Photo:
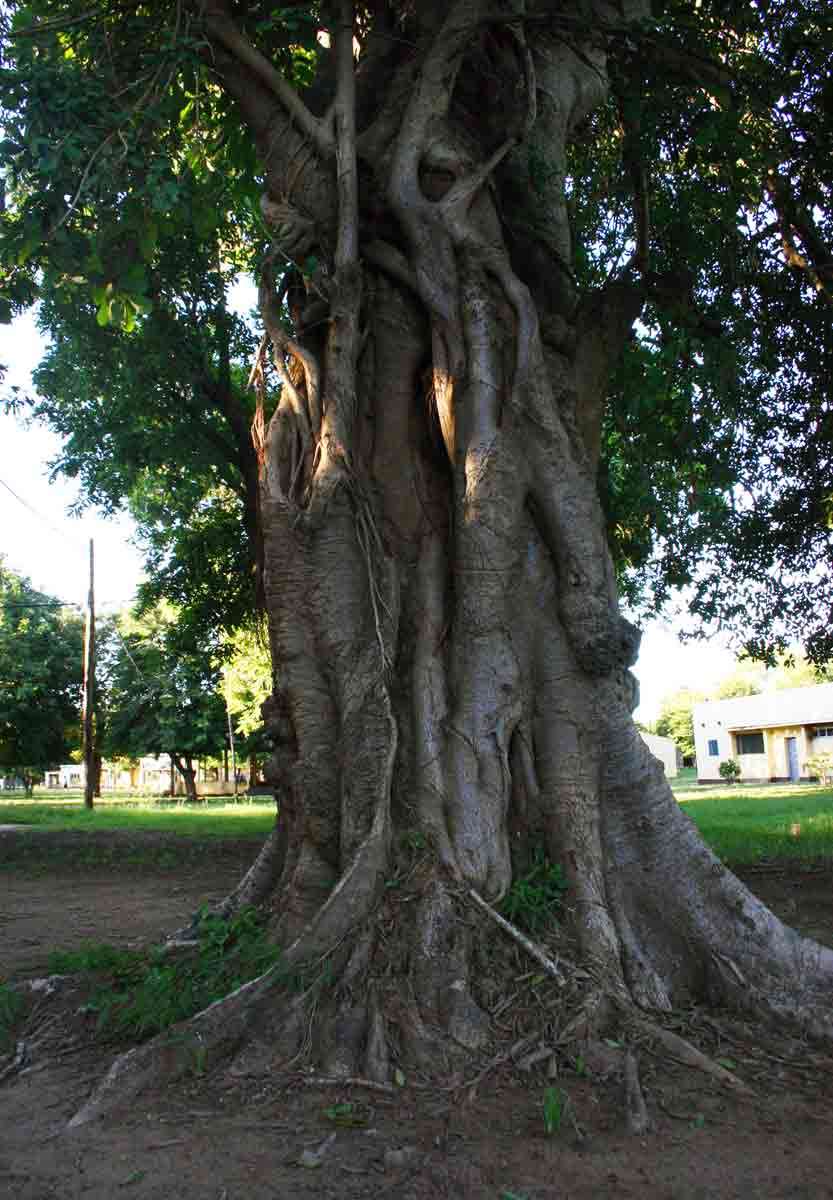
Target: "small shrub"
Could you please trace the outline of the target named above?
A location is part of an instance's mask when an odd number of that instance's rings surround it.
[[[721,762],[718,769],[721,777],[730,783],[734,783],[740,778],[741,772],[740,764],[734,759],[728,759]]]
[[[540,847],[535,850],[531,867],[526,873],[515,880],[500,905],[500,912],[515,925],[534,936],[557,918],[567,885],[560,865],[551,863]]]
[[[817,778],[819,782],[825,784],[833,782],[833,753],[827,752],[820,752],[808,758],[805,765],[808,774]]]

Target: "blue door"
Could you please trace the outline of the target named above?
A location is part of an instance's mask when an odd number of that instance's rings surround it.
[[[800,773],[796,738],[792,737],[786,739],[787,756],[789,775],[790,781],[798,781],[800,778]]]

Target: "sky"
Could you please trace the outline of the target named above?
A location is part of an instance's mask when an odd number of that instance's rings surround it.
[[[84,605],[88,586],[89,538],[95,542],[96,611],[112,611],[130,603],[142,576],[142,555],[131,542],[136,530],[129,517],[105,517],[91,509],[79,517],[70,517],[67,510],[78,500],[78,486],[63,477],[49,482],[49,462],[59,452],[60,440],[42,426],[25,425],[20,419],[0,411],[0,552],[9,567],[29,578],[34,586],[65,601]],[[672,624],[654,620],[644,626],[639,662],[634,669],[640,683],[640,705],[634,716],[645,724],[657,718],[662,698],[683,685],[706,692],[733,669],[734,657],[719,640],[682,643]],[[45,350],[33,317],[28,315],[0,328],[0,362],[8,367],[2,391],[14,384],[27,389],[31,387],[30,374]]]
[[[89,538],[94,539],[96,609],[107,612],[131,602],[141,576],[142,556],[130,541],[135,528],[129,518],[103,518],[92,509],[77,518],[68,516],[68,510],[78,499],[79,489],[73,481],[61,477],[50,483],[48,463],[60,450],[60,440],[43,426],[26,425],[18,418],[0,411],[0,552],[9,568],[29,577],[35,587],[68,602],[85,605],[89,579]],[[14,385],[29,389],[31,372],[45,349],[33,317],[27,314],[10,325],[0,325],[0,361],[7,369],[1,393]]]

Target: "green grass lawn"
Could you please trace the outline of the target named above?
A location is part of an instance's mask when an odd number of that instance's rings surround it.
[[[749,864],[772,858],[833,859],[833,789],[810,785],[695,785],[689,775],[674,782],[675,796],[717,854],[728,863]],[[0,824],[23,824],[53,830],[98,831],[120,830],[133,831],[152,830],[192,838],[238,838],[266,836],[274,824],[275,805],[258,800],[234,802],[224,798],[210,798],[197,805],[114,795],[98,800],[91,813],[84,809],[81,793],[61,792],[39,794],[35,800],[0,795]]]
[[[26,799],[21,792],[11,798],[9,793],[0,793],[0,824],[21,824],[52,830],[68,830],[93,832],[114,830],[141,831],[149,830],[191,837],[217,837],[236,838],[266,836],[274,826],[275,804],[263,798],[235,802],[224,797],[207,799],[194,806],[176,801],[152,801],[146,797],[138,798],[116,793],[96,800],[94,810],[84,809],[82,793],[64,790],[51,792],[40,789],[34,799]]]
[[[675,795],[713,850],[727,863],[750,864],[766,859],[787,858],[817,859],[824,858],[833,859],[833,789],[814,785],[763,785],[738,784],[675,788]]]
[[[683,767],[678,769],[677,775],[668,779],[672,789],[675,793],[679,791],[688,790],[694,787],[697,782],[697,774],[696,767]]]

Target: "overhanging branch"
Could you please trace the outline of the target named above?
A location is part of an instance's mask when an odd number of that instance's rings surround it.
[[[225,15],[214,12],[209,14],[206,21],[206,29],[209,35],[251,70],[258,80],[274,94],[298,128],[313,144],[323,158],[331,158],[335,151],[335,141],[329,123],[314,116],[294,89],[268,60]]]

